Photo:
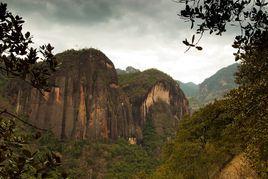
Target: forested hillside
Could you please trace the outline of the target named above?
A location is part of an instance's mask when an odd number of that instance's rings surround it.
[[[190,83],[185,83],[179,82],[180,86],[188,98],[192,110],[196,110],[201,107],[204,106],[209,103],[214,101],[216,99],[220,99],[231,90],[237,87],[237,85],[235,82],[235,74],[239,65],[236,63],[221,69],[211,76],[206,79],[201,83],[197,85],[193,83],[189,82]]]

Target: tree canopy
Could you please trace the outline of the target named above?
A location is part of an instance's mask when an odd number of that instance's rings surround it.
[[[240,57],[241,53],[248,49],[248,48],[252,48],[252,43],[255,43],[263,37],[267,35],[268,25],[268,20],[267,7],[268,3],[264,0],[179,0],[178,2],[185,4],[185,8],[178,15],[182,18],[187,20],[191,22],[191,29],[195,28],[197,33],[202,37],[207,30],[211,34],[221,35],[227,31],[229,26],[236,26],[240,28],[240,32],[235,38],[234,42],[233,47],[238,49],[237,58],[237,61]],[[193,36],[191,41],[186,40],[182,42],[189,47],[195,47],[199,50],[203,48],[197,46],[200,39],[197,41],[195,40],[195,36]]]
[[[23,33],[22,26],[24,22],[22,18],[17,15],[13,15],[7,8],[7,4],[4,3],[0,3],[0,74],[1,80],[6,80],[10,78],[18,78],[26,82],[37,89],[41,92],[49,90],[51,86],[48,81],[48,79],[51,74],[56,68],[56,64],[54,56],[52,53],[53,48],[50,44],[41,46],[39,50],[29,46],[33,43],[30,32]],[[12,108],[8,109],[4,109],[0,109],[0,178],[27,178],[31,177],[42,178],[49,176],[50,172],[51,171],[56,169],[54,168],[60,164],[60,156],[53,152],[44,148],[38,148],[34,143],[34,141],[39,139],[41,134],[40,129],[29,123],[25,120],[12,113]],[[30,133],[29,131],[37,130],[36,132]],[[1,104],[3,99],[1,98]]]
[[[178,15],[183,19],[191,22],[191,29],[196,29],[196,33],[191,40],[184,40],[183,42],[189,49],[193,47],[202,50],[198,44],[202,37],[208,32],[208,34],[222,35],[228,30],[228,26],[236,25],[240,31],[237,33],[232,46],[238,51],[235,54],[235,60],[239,62],[238,72],[235,75],[238,87],[230,92],[221,100],[211,103],[200,109],[190,116],[185,117],[180,123],[176,138],[165,145],[164,150],[163,164],[160,166],[155,174],[157,178],[165,177],[172,178],[216,178],[221,175],[221,171],[238,156],[245,156],[247,163],[249,160],[249,171],[243,171],[238,168],[237,174],[229,173],[233,176],[260,178],[268,178],[268,172],[268,107],[268,18],[267,7],[268,3],[264,0],[179,0],[178,3],[182,3],[186,6]],[[196,34],[200,36],[198,40]]]
[[[43,90],[49,90],[48,78],[51,72],[55,71],[56,66],[56,62],[52,51],[54,48],[49,44],[41,46],[39,50],[30,46],[33,42],[30,32],[23,33],[22,24],[23,26],[24,21],[21,17],[17,15],[13,15],[7,8],[7,4],[1,2],[0,7],[0,73],[5,77],[18,77],[23,80],[27,82],[34,87]]]

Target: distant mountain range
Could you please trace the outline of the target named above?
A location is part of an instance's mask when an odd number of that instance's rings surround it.
[[[228,91],[237,87],[237,84],[235,83],[235,79],[234,75],[237,70],[238,64],[236,63],[221,69],[215,73],[215,74],[210,77],[206,79],[200,84],[198,85],[191,82],[187,83],[183,83],[179,81],[180,86],[188,98],[190,102],[191,107],[194,109],[204,105],[216,99],[223,97]]]
[[[180,85],[180,87],[183,91],[187,97],[191,97],[196,96],[198,95],[199,87],[198,85],[192,82],[185,83],[178,81],[178,82]]]
[[[135,68],[131,66],[128,66],[125,70],[119,69],[121,68],[116,68],[116,71],[118,75],[127,74],[133,73],[140,72],[140,70]]]

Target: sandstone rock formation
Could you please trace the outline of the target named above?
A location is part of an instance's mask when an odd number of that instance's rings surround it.
[[[50,92],[46,92],[42,95],[39,91],[24,84],[14,81],[8,85],[8,95],[12,102],[16,107],[18,113],[23,113],[29,116],[29,122],[40,127],[52,130],[59,138],[64,139],[74,138],[75,139],[115,139],[119,137],[136,137],[141,138],[141,131],[148,116],[153,117],[158,131],[162,131],[169,126],[175,128],[179,119],[189,112],[188,107],[188,102],[186,98],[176,82],[170,77],[159,71],[148,74],[144,72],[133,73],[133,75],[138,74],[145,75],[146,80],[141,83],[132,82],[128,84],[118,84],[118,77],[113,64],[102,52],[92,49],[78,51],[69,50],[55,56],[60,63],[59,70],[49,79],[54,86]],[[157,108],[153,108],[157,104],[163,104]],[[137,93],[134,89],[142,90]]]
[[[79,51],[70,50],[56,56],[61,65],[59,70],[52,76],[51,80],[55,85],[49,93],[47,91],[43,96],[38,90],[22,85],[19,88],[18,85],[13,83],[9,88],[15,88],[17,111],[26,113],[29,117],[30,122],[40,127],[52,130],[58,137],[65,138],[77,138],[82,139],[86,138],[95,139],[114,139],[118,137],[125,137],[130,135],[133,126],[132,124],[131,111],[128,100],[118,87],[117,76],[113,64],[104,54],[97,50],[91,49]]]
[[[143,72],[131,74],[123,75],[119,75],[119,82],[122,87],[124,91],[128,96],[130,100],[132,106],[132,110],[134,123],[136,127],[136,133],[138,138],[142,138],[141,130],[144,126],[147,119],[152,119],[154,126],[158,135],[162,135],[174,133],[176,131],[179,120],[186,114],[189,114],[189,108],[188,101],[184,94],[177,83],[170,77],[162,72],[155,69],[151,69]]]

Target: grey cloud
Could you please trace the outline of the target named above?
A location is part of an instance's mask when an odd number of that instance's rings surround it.
[[[114,8],[115,4],[118,0],[114,0],[113,3],[106,3],[112,1],[97,0],[19,0],[21,1],[15,0],[8,0],[8,5],[15,9],[19,9],[20,12],[26,15],[30,16],[35,13],[39,13],[44,17],[55,23],[64,24],[68,23],[75,24],[83,25],[92,24],[106,21],[110,19],[118,16],[118,12]]]
[[[99,0],[18,0],[8,0],[8,5],[14,9],[16,9],[24,15],[30,16],[30,17],[37,13],[52,23],[63,24],[86,26],[93,25],[101,23],[106,23],[112,20],[121,20],[128,21],[128,25],[136,26],[136,21],[141,22],[141,27],[139,28],[150,29],[147,27],[152,25],[150,24],[159,24],[156,28],[171,28],[169,23],[171,19],[177,20],[176,14],[176,10],[178,5],[170,0]],[[171,11],[172,11],[174,19],[169,16]],[[177,27],[172,29],[177,29],[179,28]],[[125,18],[129,16],[129,19]]]
[[[155,67],[172,74],[175,79],[201,81],[203,77],[208,77],[214,65],[218,69],[217,59],[214,61],[208,59],[216,57],[222,60],[231,58],[221,50],[207,54],[203,52],[205,56],[197,55],[184,54],[185,48],[181,42],[185,37],[190,38],[194,31],[189,31],[190,27],[190,23],[185,23],[177,16],[182,4],[175,3],[171,0],[7,0],[8,8],[12,11],[17,13],[26,20],[25,26],[34,36],[34,41],[41,45],[45,42],[49,42],[54,45],[57,52],[72,48],[96,47],[112,57],[111,59],[119,67],[123,68],[130,65],[140,67],[143,69]],[[205,46],[213,47],[216,45],[222,46],[229,44],[229,40],[210,41],[206,36],[202,41]],[[203,66],[208,67],[200,75],[197,74]],[[232,31],[224,35],[229,39]],[[224,62],[225,66],[229,61]],[[198,75],[194,77],[193,74]]]

